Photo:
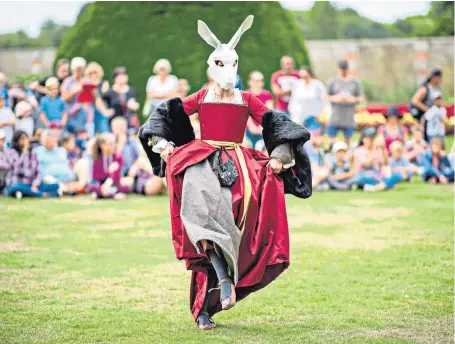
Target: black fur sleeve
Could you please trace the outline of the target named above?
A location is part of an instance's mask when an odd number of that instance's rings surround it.
[[[161,137],[169,141],[174,142],[176,146],[181,146],[195,139],[194,131],[189,118],[184,110],[181,98],[173,98],[161,104],[152,114],[139,130],[139,139],[151,163],[155,175],[161,177],[165,177],[166,162],[161,159],[160,155],[152,151],[152,147],[148,145],[149,139],[155,136]]]
[[[273,110],[269,110],[262,116],[263,135],[264,141],[269,155],[279,145],[288,142],[290,142],[295,154],[295,165],[291,168],[281,173],[280,176],[284,181],[285,193],[289,193],[301,198],[307,198],[311,196],[312,192],[312,183],[311,164],[303,145],[310,139],[310,134],[308,130],[292,121],[282,113]]]

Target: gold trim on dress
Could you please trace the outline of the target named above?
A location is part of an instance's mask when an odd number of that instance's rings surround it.
[[[242,217],[239,226],[240,230],[243,232],[246,222],[247,215],[252,193],[252,189],[251,182],[246,164],[246,161],[241,148],[241,144],[233,142],[224,141],[206,140],[201,140],[204,142],[215,147],[219,148],[223,147],[227,149],[234,149],[237,155],[242,173],[244,178],[244,205]]]

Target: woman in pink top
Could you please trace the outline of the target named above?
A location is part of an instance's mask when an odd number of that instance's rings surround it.
[[[399,121],[399,115],[397,107],[391,107],[387,113],[387,120],[385,125],[379,127],[378,131],[378,135],[383,137],[385,142],[385,146],[388,152],[390,152],[390,146],[392,142],[399,141],[404,144],[406,142],[408,135],[408,129],[403,125]]]
[[[269,109],[273,109],[273,95],[268,91],[264,89],[264,77],[262,73],[258,71],[254,71],[250,73],[248,83],[249,87],[249,91],[254,95]],[[250,117],[247,123],[246,138],[251,147],[255,148],[257,143],[262,140],[262,127],[254,122]]]
[[[129,187],[121,184],[121,173],[123,166],[123,160],[122,156],[115,153],[115,136],[110,133],[105,133],[96,138],[92,148],[93,170],[93,178],[92,183],[89,188],[95,198],[106,198],[121,199],[125,198],[125,194],[130,191]]]

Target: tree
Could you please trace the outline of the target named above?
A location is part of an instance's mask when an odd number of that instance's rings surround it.
[[[311,20],[314,26],[318,28],[318,35],[317,39],[337,39],[339,36],[339,25],[337,13],[337,9],[334,8],[330,2],[324,1],[316,2],[310,12]]]
[[[454,36],[454,1],[442,1],[440,2],[432,2],[431,5],[430,11],[428,15],[435,23],[435,26],[432,32],[433,35],[440,36]]]

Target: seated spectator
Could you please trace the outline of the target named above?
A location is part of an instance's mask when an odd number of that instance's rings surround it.
[[[139,129],[139,121],[136,113],[139,108],[139,104],[136,99],[137,98],[135,90],[129,85],[129,78],[127,70],[125,67],[116,67],[113,73],[113,80],[114,82],[112,86],[107,92],[103,94],[103,99],[109,109],[113,109],[114,113],[110,118],[110,123],[116,117],[123,117],[127,119],[129,128],[133,127]]]
[[[104,75],[104,71],[102,67],[98,63],[94,62],[90,62],[87,66],[85,70],[85,74],[88,79],[96,86],[94,98],[95,101],[94,106],[94,119],[95,133],[99,133],[110,132],[109,123],[109,118],[114,115],[115,111],[112,109],[107,109],[105,104],[102,98],[105,93],[109,90],[109,85],[108,81],[103,79]]]
[[[0,128],[0,195],[2,194],[7,185],[7,176],[12,164],[12,157],[13,151],[6,146],[6,136],[3,130]]]
[[[111,126],[112,132],[116,139],[116,143],[117,147],[116,152],[123,157],[123,164],[122,175],[124,176],[128,175],[128,171],[140,155],[139,146],[136,137],[136,132],[134,128],[128,129],[128,125],[127,120],[123,117],[117,117],[112,120]]]
[[[9,106],[14,110],[19,102],[25,101],[31,105],[33,109],[37,109],[39,105],[36,99],[31,90],[25,88],[21,81],[14,81],[11,85],[8,91],[9,99]]]
[[[78,183],[76,173],[71,169],[70,164],[66,150],[62,147],[58,147],[58,136],[53,130],[45,130],[42,135],[42,146],[38,146],[34,150],[39,162],[43,179],[44,180],[53,183],[61,183],[64,193],[73,194],[82,190],[83,186]]]
[[[31,143],[31,148],[33,149],[37,147],[41,144],[41,137],[43,130],[43,128],[35,128],[33,135],[30,139]]]
[[[410,162],[419,166],[423,166],[423,159],[425,151],[428,149],[428,143],[424,139],[424,134],[422,126],[415,126],[412,130],[412,139],[407,142],[405,147],[406,149],[406,157]]]
[[[50,78],[55,76],[58,80],[60,85],[62,85],[64,81],[69,75],[69,66],[70,62],[66,59],[59,59],[56,63],[56,71],[55,75],[49,75],[39,81],[36,81],[30,84],[30,89],[34,91],[37,96],[39,102],[43,96],[48,95],[48,90],[46,87],[46,81]],[[59,93],[60,96],[60,90]]]
[[[454,171],[446,154],[443,148],[443,142],[441,138],[435,136],[430,144],[430,148],[424,155],[424,162],[423,166],[424,168],[422,175],[423,180],[434,184],[436,183],[447,184],[454,181]]]
[[[129,187],[121,184],[121,172],[123,168],[123,157],[115,152],[115,136],[109,133],[105,133],[97,137],[92,147],[92,158],[93,162],[92,177],[92,181],[89,188],[94,198],[112,198],[117,200],[125,198],[126,194],[130,191]]]
[[[327,182],[327,178],[329,173],[328,168],[328,162],[325,156],[325,153],[322,147],[323,139],[321,135],[313,135],[310,141],[305,145],[305,149],[309,157],[311,163],[312,175],[312,180],[313,188],[320,190],[326,190],[330,187]]]
[[[433,101],[433,104],[429,110],[422,116],[421,121],[422,126],[426,129],[427,138],[430,143],[434,137],[440,137],[444,143],[445,137],[445,126],[444,122],[447,116],[447,112],[443,104],[443,98],[441,94],[437,93]]]
[[[402,143],[398,141],[394,141],[390,146],[391,158],[389,159],[389,163],[387,177],[383,178],[380,182],[375,185],[365,185],[364,191],[379,191],[392,189],[395,185],[403,181],[410,180],[413,174],[417,174],[421,171],[419,167],[410,163],[409,160],[404,157],[404,147]]]
[[[5,97],[5,106],[9,107],[8,94],[7,83],[8,79],[6,75],[2,72],[0,72],[0,98],[3,94],[3,97]]]
[[[16,121],[14,114],[10,108],[6,106],[6,99],[4,93],[0,93],[0,129],[3,129],[6,139],[7,148],[9,147],[13,136],[14,128]]]
[[[335,190],[350,190],[356,181],[355,176],[355,169],[351,157],[347,154],[348,150],[348,146],[343,142],[335,142],[332,148],[333,159],[329,159],[329,175],[327,181],[331,188]]]
[[[48,184],[44,184],[41,178],[39,162],[34,152],[30,150],[30,140],[28,136],[25,132],[19,131],[14,134],[12,142],[12,162],[10,168],[10,172],[8,176],[8,183],[7,192],[8,196],[20,199],[23,197],[57,197],[61,195],[61,191],[57,183]]]
[[[184,79],[180,79],[178,80],[177,97],[179,97],[182,99],[186,97],[188,95],[189,91],[191,88],[188,82],[188,80]]]
[[[388,109],[386,120],[386,124],[378,128],[378,135],[383,137],[387,151],[389,152],[389,148],[392,142],[396,141],[400,141],[404,144],[406,142],[408,135],[408,129],[398,121],[400,116],[397,107],[392,107]]]
[[[66,106],[64,101],[59,95],[59,83],[57,78],[52,77],[47,79],[46,83],[46,87],[48,90],[48,95],[41,98],[40,107],[40,116],[41,120],[48,129],[51,122],[58,122],[62,128],[66,126],[68,118],[66,111]]]
[[[149,196],[153,196],[161,194],[165,191],[165,187],[163,179],[154,175],[152,168],[146,156],[141,155],[134,163],[129,170],[128,177],[134,178],[133,191],[138,194]]]
[[[87,126],[88,120],[88,115],[84,110],[77,98],[84,92],[83,79],[84,70],[87,64],[85,59],[81,57],[74,57],[71,61],[70,67],[71,71],[71,76],[66,77],[60,88],[61,96],[65,103],[68,120],[66,124],[66,128],[69,132],[74,133],[79,129],[84,128],[88,131],[95,126]],[[93,124],[93,120],[89,123]]]
[[[29,137],[29,138],[33,136],[34,130],[34,121],[32,117],[31,118],[32,112],[32,106],[25,101],[21,101],[16,105],[15,110],[16,118],[17,116],[15,127],[15,131],[24,131]]]
[[[376,137],[376,129],[371,127],[369,128],[365,128],[362,132],[361,145],[354,150],[354,161],[356,168],[356,173],[357,183],[360,188],[363,188],[366,184],[375,185],[381,181],[383,177],[383,167],[388,164],[388,156],[383,137],[381,136]]]
[[[60,146],[66,150],[68,158],[71,168],[73,168],[80,157],[76,149],[76,140],[75,135],[74,135],[70,133],[66,133],[61,140]]]

